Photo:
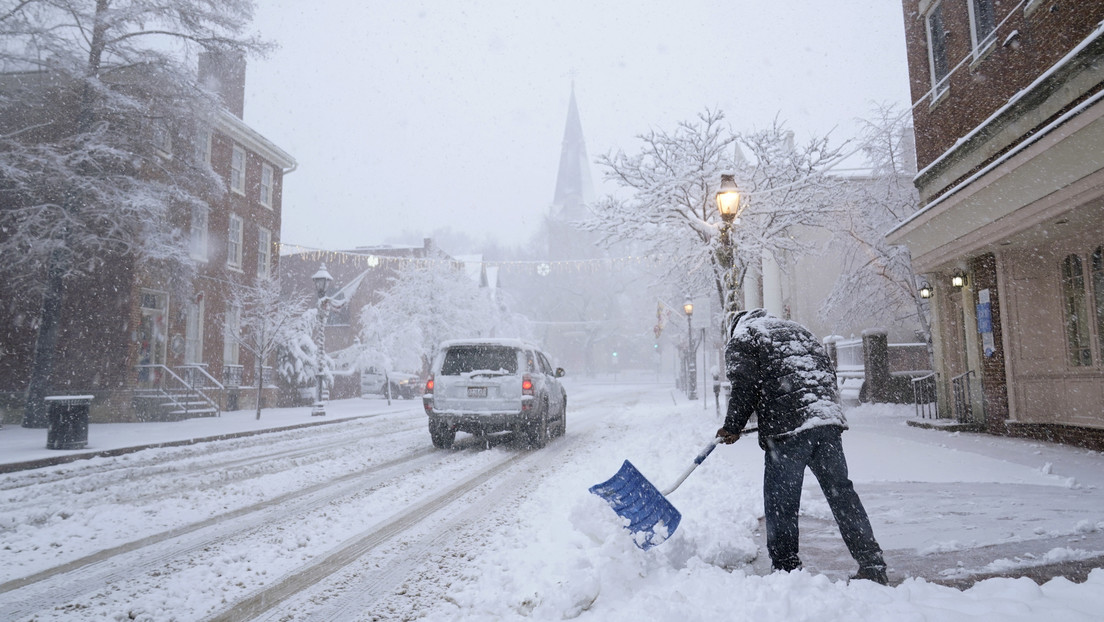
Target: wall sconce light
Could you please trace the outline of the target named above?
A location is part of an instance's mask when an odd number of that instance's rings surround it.
[[[951,282],[952,286],[958,289],[965,287],[968,283],[968,279],[966,273],[960,269],[954,272],[951,278]]]
[[[921,299],[929,299],[933,296],[933,291],[932,287],[927,283],[929,282],[923,281],[920,286],[918,292]]]

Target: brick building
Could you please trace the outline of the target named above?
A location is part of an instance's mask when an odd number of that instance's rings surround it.
[[[889,233],[889,242],[908,246],[916,269],[934,290],[931,306],[941,414],[985,425],[990,431],[1038,434],[1078,441],[1104,435],[1104,231],[1104,1],[1063,2],[1055,0],[904,0],[903,4],[916,140],[920,210]]]
[[[125,254],[103,257],[102,267],[86,277],[66,280],[49,392],[93,395],[91,421],[132,421],[180,418],[251,406],[255,393],[238,387],[255,387],[252,356],[231,337],[242,311],[231,306],[229,294],[233,284],[251,284],[258,275],[276,274],[281,222],[283,177],[296,167],[295,159],[243,122],[245,60],[202,55],[199,65],[199,79],[220,94],[225,107],[211,119],[178,119],[134,128],[159,151],[159,162],[138,172],[144,176],[172,176],[181,166],[207,165],[225,185],[225,192],[203,194],[207,204],[172,210],[168,217],[189,246],[188,255],[195,266],[184,279],[177,270]],[[24,296],[12,283],[0,284],[0,413],[8,423],[20,422],[31,372],[41,301],[39,296]],[[63,120],[69,113],[66,98],[50,98],[52,108],[43,111]],[[50,81],[48,74],[27,75],[19,79]]]

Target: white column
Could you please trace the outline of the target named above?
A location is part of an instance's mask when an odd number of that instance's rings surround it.
[[[762,257],[763,306],[769,313],[778,317],[784,317],[782,272],[772,253],[764,251]]]
[[[743,293],[743,308],[746,309],[762,308],[762,301],[760,295],[760,267],[754,264],[747,267],[742,285]]]

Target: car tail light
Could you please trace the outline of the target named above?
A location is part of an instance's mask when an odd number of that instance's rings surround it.
[[[527,411],[531,409],[532,405],[532,396],[534,395],[532,377],[528,374],[524,374],[522,380],[522,410]]]
[[[431,374],[427,380],[425,386],[425,391],[423,395],[423,406],[427,415],[431,415],[433,408],[434,379]]]

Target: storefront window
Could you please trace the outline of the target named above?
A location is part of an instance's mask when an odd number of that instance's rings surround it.
[[[1078,255],[1068,255],[1062,265],[1062,281],[1069,360],[1071,365],[1076,367],[1092,365],[1091,344],[1083,262]]]

